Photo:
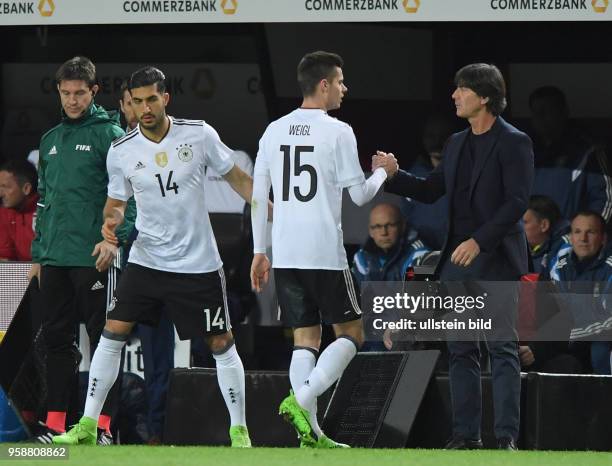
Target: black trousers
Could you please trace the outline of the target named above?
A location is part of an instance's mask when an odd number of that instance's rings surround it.
[[[66,411],[73,387],[74,376],[77,371],[81,356],[76,343],[79,323],[84,321],[91,345],[90,354],[93,356],[106,321],[106,310],[114,291],[117,273],[115,267],[106,272],[98,272],[94,267],[70,267],[42,266],[40,285],[42,306],[42,331],[46,349],[47,375],[47,411]],[[115,415],[119,392],[119,385],[115,384],[106,400],[102,414]]]
[[[491,336],[486,341],[491,361],[494,413],[494,431],[496,438],[511,438],[516,441],[519,433],[520,413],[520,364],[518,354],[518,338],[516,330],[518,295],[518,278],[509,265],[504,255],[497,252],[486,253],[482,252],[469,267],[460,267],[451,263],[450,256],[444,257],[440,271],[440,279],[446,286],[451,295],[468,295],[487,294],[487,304],[483,313],[492,317],[496,328]],[[477,332],[470,341],[448,341],[449,357],[449,374],[453,420],[453,435],[469,439],[481,439],[482,404],[479,336]]]

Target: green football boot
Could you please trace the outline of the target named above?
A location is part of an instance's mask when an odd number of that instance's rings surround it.
[[[251,448],[251,441],[249,435],[248,430],[246,426],[236,425],[238,426],[231,426],[229,431],[229,435],[231,440],[231,447],[236,448]]]
[[[65,433],[60,435],[55,436],[51,439],[54,444],[71,445],[96,445],[97,441],[97,421],[87,417],[82,417],[78,423]]]
[[[306,447],[316,447],[317,441],[309,421],[310,416],[308,411],[301,407],[296,400],[295,396],[291,391],[290,395],[283,400],[279,408],[279,414],[283,416],[286,421],[293,425],[300,439],[301,446]]]
[[[319,438],[317,442],[315,447],[319,449],[345,448],[351,448],[349,445],[338,442],[335,441],[323,434]]]

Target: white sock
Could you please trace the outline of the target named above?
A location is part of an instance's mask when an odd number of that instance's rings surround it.
[[[97,421],[107,396],[117,378],[120,368],[121,352],[126,340],[117,340],[106,337],[102,334],[90,365],[88,391],[86,395],[86,401],[84,411],[84,415]]]
[[[295,393],[303,386],[310,375],[316,363],[315,349],[307,349],[300,347],[295,347],[293,352],[289,371],[289,375],[292,388]],[[317,414],[317,403],[315,398],[314,405],[309,411],[310,415],[310,424],[318,438],[322,435],[322,431],[318,423]]]
[[[296,392],[305,383],[315,366],[316,362],[315,350],[307,349],[300,347],[295,347],[293,351],[289,371],[289,377],[293,391]]]
[[[345,369],[356,354],[357,349],[353,341],[345,337],[339,337],[322,352],[315,367],[312,371],[306,382],[295,394],[298,403],[304,408],[309,410],[318,397],[337,380],[339,379]]]
[[[245,400],[245,378],[243,365],[234,344],[221,354],[213,354],[216,363],[218,383],[230,415],[231,426],[241,425],[246,427]]]

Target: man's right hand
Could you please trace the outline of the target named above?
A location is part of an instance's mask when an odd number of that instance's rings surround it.
[[[385,347],[388,351],[391,351],[393,347],[393,337],[392,339],[393,334],[397,333],[397,331],[395,330],[391,330],[388,328],[384,331],[383,338],[383,343]]]
[[[378,168],[383,168],[387,173],[387,178],[389,179],[393,177],[397,172],[399,168],[398,162],[393,153],[386,153],[381,151],[377,151],[376,155],[372,156],[372,172]]]
[[[37,277],[40,287],[40,274],[41,268],[40,264],[36,263],[33,263],[27,275],[28,282],[29,282],[35,277]]]
[[[258,293],[262,291],[264,285],[268,282],[271,265],[269,260],[265,254],[254,254],[250,273],[251,283],[252,289]]]
[[[115,230],[119,223],[117,220],[111,217],[105,218],[105,220],[101,230],[103,238],[108,242],[118,247],[119,242],[115,234]]]
[[[519,356],[521,364],[523,367],[527,367],[532,365],[535,361],[535,359],[534,355],[529,346],[519,346]]]

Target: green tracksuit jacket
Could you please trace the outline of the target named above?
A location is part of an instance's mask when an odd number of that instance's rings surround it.
[[[103,220],[103,209],[107,196],[108,176],[106,166],[107,153],[112,141],[124,135],[117,112],[109,112],[92,102],[84,116],[76,120],[70,119],[64,114],[61,123],[43,135],[39,149],[39,199],[35,228],[36,236],[32,244],[32,260],[43,265],[60,266],[94,266],[96,258],[91,256],[95,244],[102,240],[101,231]],[[135,211],[133,207],[126,210],[126,219],[117,232],[118,239],[124,241],[132,231],[135,219]]]

